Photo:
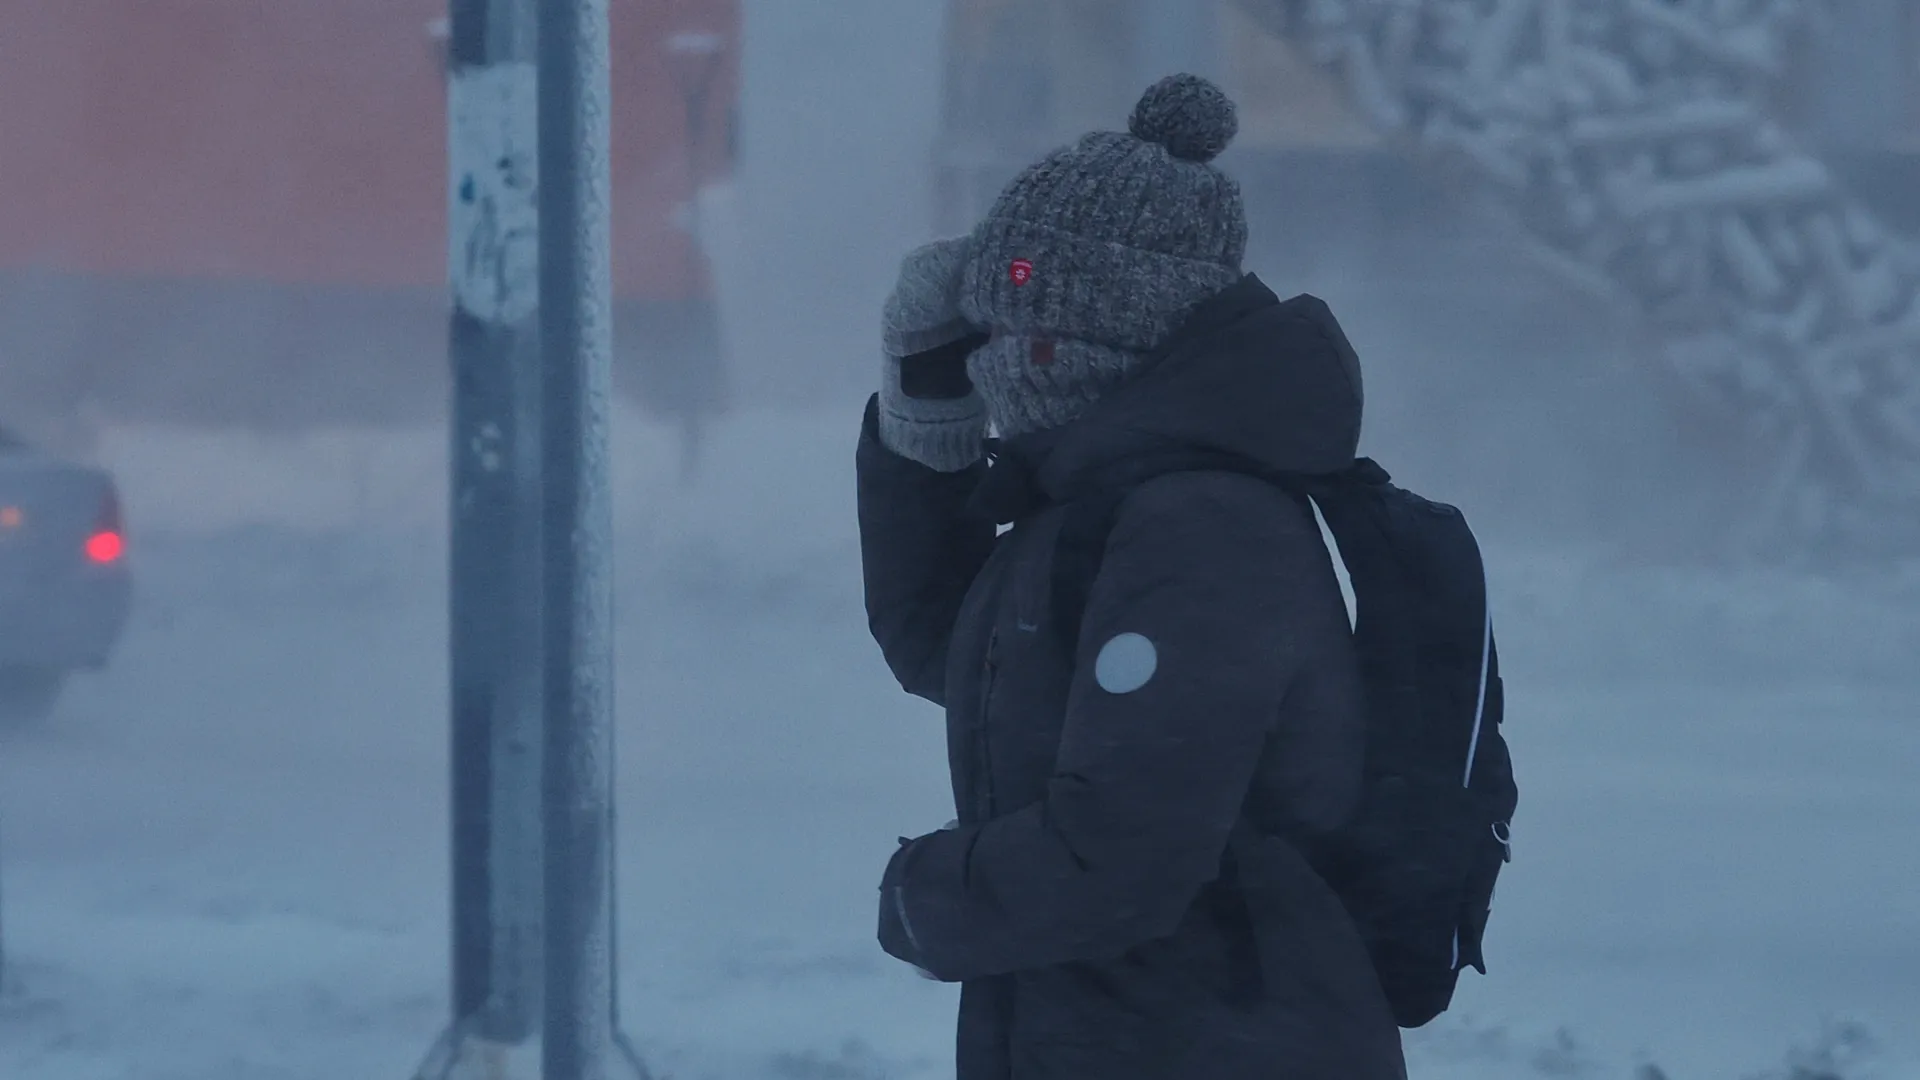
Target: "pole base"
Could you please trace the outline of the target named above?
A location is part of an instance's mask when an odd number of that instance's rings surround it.
[[[517,1044],[498,1042],[473,1033],[471,1023],[456,1023],[438,1037],[411,1080],[541,1080],[541,1046],[536,1035]],[[611,1049],[606,1058],[611,1070],[608,1080],[657,1080],[625,1032],[615,1030]]]
[[[649,1070],[639,1052],[624,1031],[616,1029],[613,1036],[613,1049],[609,1058],[614,1075],[622,1080],[656,1080],[655,1074]]]
[[[474,1033],[472,1024],[463,1022],[451,1025],[438,1037],[413,1076],[413,1080],[539,1080],[539,1059],[537,1040],[529,1040],[517,1046],[488,1040]]]

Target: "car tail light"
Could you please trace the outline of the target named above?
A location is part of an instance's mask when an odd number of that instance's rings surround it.
[[[100,531],[89,537],[85,546],[86,555],[96,563],[109,564],[119,560],[124,552],[124,540],[118,532]]]
[[[110,487],[104,497],[99,517],[84,546],[86,556],[93,562],[104,565],[116,562],[124,556],[125,544],[121,511],[116,491]]]

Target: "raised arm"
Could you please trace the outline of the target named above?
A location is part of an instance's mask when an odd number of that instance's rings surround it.
[[[906,257],[883,316],[884,355],[881,391],[869,401],[856,457],[859,519],[868,624],[892,671],[908,692],[944,705],[946,658],[956,617],[967,591],[994,545],[995,527],[965,514],[966,502],[985,471],[985,407],[966,375],[966,357],[985,337],[960,316],[955,295],[965,240],[946,240],[920,247]]]

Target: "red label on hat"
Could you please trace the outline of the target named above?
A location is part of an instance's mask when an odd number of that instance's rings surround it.
[[[1033,264],[1025,258],[1020,258],[1013,261],[1010,268],[1010,277],[1013,283],[1018,286],[1025,285],[1031,279],[1033,271]]]

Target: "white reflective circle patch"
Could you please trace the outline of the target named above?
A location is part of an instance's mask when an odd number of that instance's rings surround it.
[[[1115,636],[1102,647],[1095,661],[1095,680],[1100,688],[1112,694],[1127,694],[1138,690],[1149,682],[1157,670],[1157,650],[1153,643],[1142,634],[1127,632]]]

